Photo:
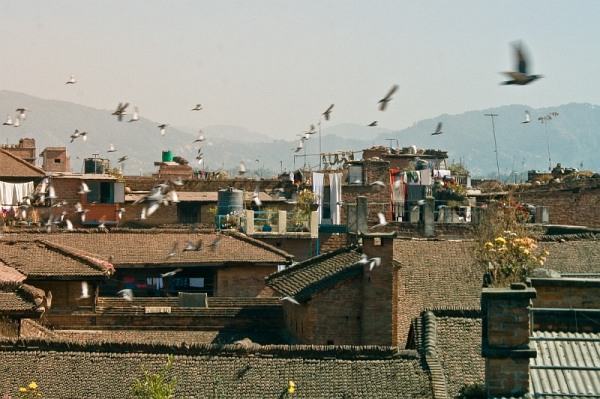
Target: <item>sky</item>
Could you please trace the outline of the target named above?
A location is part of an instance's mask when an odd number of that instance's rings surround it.
[[[395,130],[406,128],[419,120],[509,104],[524,104],[534,108],[555,106],[573,102],[600,104],[600,81],[597,76],[600,59],[599,32],[600,2],[596,0],[560,1],[470,1],[332,0],[174,1],[2,1],[0,19],[0,89],[22,92],[43,98],[67,101],[101,109],[113,110],[120,101],[137,105],[141,116],[157,122],[200,129],[212,125],[235,125],[279,139],[290,140],[322,118],[321,114],[331,104],[335,104],[330,120],[322,124],[379,122],[379,126]],[[527,86],[502,86],[503,72],[516,69],[511,43],[521,41],[528,51],[531,72],[545,77]],[[395,83],[400,87],[384,112],[379,111],[377,103]],[[73,85],[64,85],[72,73],[78,81]],[[190,111],[199,102],[203,111]]]

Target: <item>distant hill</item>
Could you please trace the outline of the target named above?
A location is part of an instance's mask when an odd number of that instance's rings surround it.
[[[237,126],[217,125],[203,127],[206,139],[201,145],[193,142],[198,134],[198,130],[185,127],[167,126],[165,136],[160,135],[157,122],[141,117],[138,122],[128,123],[130,116],[126,115],[123,122],[118,122],[110,110],[102,110],[62,101],[44,99],[16,92],[0,91],[0,110],[14,118],[16,108],[23,107],[30,109],[27,119],[18,128],[0,125],[0,139],[1,143],[16,144],[19,138],[30,137],[36,140],[38,154],[47,146],[66,146],[70,157],[72,171],[82,171],[83,159],[96,154],[111,161],[112,166],[116,166],[116,158],[126,155],[130,158],[125,165],[125,174],[149,173],[157,170],[153,162],[161,160],[162,152],[168,150],[188,160],[193,167],[214,170],[221,168],[235,170],[242,159],[250,173],[266,177],[285,169],[290,170],[303,166],[319,167],[319,151],[326,152],[360,150],[375,145],[407,146],[411,145],[448,151],[449,161],[464,163],[474,176],[493,176],[497,172],[491,118],[483,115],[487,113],[498,114],[494,121],[498,151],[498,160],[501,174],[519,173],[532,169],[544,170],[548,168],[548,142],[552,164],[559,162],[566,166],[600,171],[600,162],[596,155],[600,130],[600,107],[588,104],[568,104],[550,108],[533,109],[523,105],[512,105],[463,113],[458,115],[442,115],[436,118],[420,121],[409,128],[400,131],[350,124],[330,125],[322,129],[320,146],[318,134],[313,135],[300,152],[295,152],[299,137],[285,137],[275,140],[263,134]],[[69,137],[75,129],[90,132],[87,142],[78,139],[71,143]],[[559,112],[558,116],[545,125],[536,119],[550,112]],[[205,155],[205,164],[198,165],[195,159],[199,147]],[[434,136],[430,135],[439,121],[443,122],[443,134]],[[532,118],[530,124],[523,124],[525,110],[529,110]],[[115,145],[117,152],[107,153],[110,143]]]

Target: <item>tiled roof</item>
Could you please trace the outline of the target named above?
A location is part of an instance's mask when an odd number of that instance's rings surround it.
[[[17,287],[22,284],[26,280],[26,276],[18,271],[12,267],[6,265],[0,260],[0,287]]]
[[[179,202],[205,202],[214,203],[218,202],[218,192],[213,191],[207,192],[196,192],[198,191],[190,192],[177,190],[177,194]],[[274,198],[265,192],[259,192],[259,200],[263,202],[285,202],[285,198]],[[132,202],[140,199],[146,196],[146,193],[139,193],[126,194],[125,199],[126,202]],[[252,201],[253,192],[249,192],[245,191],[245,201]]]
[[[356,276],[362,274],[362,266],[357,264],[361,257],[361,253],[357,251],[355,247],[346,247],[320,255],[292,266],[280,272],[272,274],[266,278],[266,284],[279,293],[285,296],[290,296],[301,302],[305,302],[309,300],[314,293],[334,285],[350,277]]]
[[[557,271],[560,273],[600,273],[600,264],[597,259],[600,259],[600,240],[579,239],[560,242],[546,242],[540,243],[550,252],[547,257],[547,261],[543,267]]]
[[[0,149],[0,181],[2,177],[21,178],[40,178],[46,175],[46,173],[43,169],[39,168],[20,158],[1,148]]]
[[[36,309],[42,302],[45,296],[45,291],[29,285],[24,284],[15,289],[5,289],[0,292],[0,311],[6,312],[27,311]]]
[[[30,278],[67,277],[102,277],[110,274],[110,268],[107,266],[103,268],[99,264],[95,264],[87,258],[75,256],[56,246],[50,245],[39,240],[31,241],[9,241],[5,240],[0,243],[0,261]]]
[[[537,350],[537,357],[530,360],[531,391],[534,397],[552,398],[565,397],[600,397],[600,374],[598,370],[600,366],[600,333],[563,333],[534,331],[532,340]]]
[[[139,230],[113,229],[109,234],[92,231],[60,233],[53,233],[42,236],[45,241],[63,246],[74,252],[81,251],[116,265],[153,265],[186,264],[194,265],[203,264],[243,263],[270,264],[288,264],[294,257],[286,252],[260,241],[236,232],[217,233],[213,232],[195,232],[188,230],[165,230],[161,229]],[[199,251],[183,251],[186,242],[197,243],[200,239],[203,243],[203,249]],[[176,242],[177,247],[174,256],[167,256]],[[209,246],[218,239],[218,244],[214,246]]]
[[[428,375],[416,354],[400,354],[394,357],[357,359],[335,358],[335,350],[330,351],[332,358],[306,356],[300,352],[278,356],[276,351],[287,352],[286,346],[273,347],[274,352],[253,352],[248,357],[242,347],[238,353],[221,354],[223,349],[215,345],[212,350],[199,354],[193,350],[175,351],[171,372],[177,379],[175,393],[177,397],[194,398],[216,397],[249,399],[262,398],[282,398],[286,396],[289,381],[293,381],[296,389],[293,397],[304,398],[367,398],[371,399],[406,398],[431,399],[432,393]],[[26,350],[14,350],[28,344],[15,340],[13,348],[9,348],[9,341],[0,342],[0,363],[3,367],[0,376],[0,386],[18,388],[17,382],[24,384],[35,380],[44,396],[52,398],[118,398],[125,397],[135,381],[144,375],[144,368],[153,372],[160,370],[165,365],[169,351],[126,350],[81,350],[71,343],[62,345],[60,350],[44,349],[44,342],[32,341],[33,348]]]

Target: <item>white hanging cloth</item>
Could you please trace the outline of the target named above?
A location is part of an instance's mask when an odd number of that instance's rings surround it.
[[[342,180],[342,173],[332,173],[329,175],[330,185],[330,209],[332,224],[336,225],[341,223],[341,206],[339,203],[342,198],[342,188],[341,184]]]
[[[317,199],[319,206],[318,211],[318,223],[320,224],[322,220],[322,209],[324,189],[324,173],[313,172],[312,176],[313,182],[313,194],[317,195]]]
[[[4,182],[0,181],[0,205],[18,205],[18,203],[22,202],[24,197],[28,196],[34,192],[34,186],[33,182],[19,183],[14,183]]]

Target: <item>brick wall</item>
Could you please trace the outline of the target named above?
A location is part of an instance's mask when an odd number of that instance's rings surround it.
[[[45,171],[50,172],[70,172],[70,166],[69,157],[67,157],[67,152],[66,147],[48,147],[50,148],[45,148],[41,154],[42,158],[42,167]]]
[[[75,310],[82,306],[87,306],[91,307],[93,305],[93,301],[92,297],[96,286],[90,282],[89,289],[90,298],[86,299],[80,299],[82,292],[81,281],[59,281],[45,280],[43,281],[32,281],[31,284],[47,293],[48,291],[52,291],[52,310]]]
[[[368,265],[364,266],[362,278],[362,293],[361,336],[362,344],[375,345],[389,345],[394,346],[398,344],[397,336],[398,322],[398,303],[393,299],[398,297],[397,275],[393,261],[393,237],[363,237],[363,252],[369,257],[381,257],[381,265],[370,270]]]
[[[542,186],[532,186],[521,190],[515,193],[515,197],[521,202],[525,202],[538,206],[547,206],[549,214],[549,223],[563,225],[577,225],[591,227],[600,227],[600,208],[597,207],[600,200],[600,178],[590,178],[583,180],[579,180],[557,184],[550,184]]]
[[[277,271],[277,266],[259,266],[243,265],[245,266],[220,268],[217,273],[214,294],[215,296],[236,297],[254,297],[267,295],[271,292],[267,288],[264,281],[265,277]]]
[[[536,357],[536,350],[531,347],[529,336],[531,324],[529,312],[532,298],[535,298],[536,293],[535,289],[522,287],[525,289],[483,289],[481,302],[482,314],[482,354],[485,359],[485,388],[488,396],[521,396],[529,391],[529,357]]]
[[[257,239],[293,255],[294,256],[294,260],[299,262],[310,258],[316,255],[316,239],[310,237],[306,234],[302,235],[298,234],[290,236],[275,234],[271,235],[267,234],[261,234],[252,237]]]

